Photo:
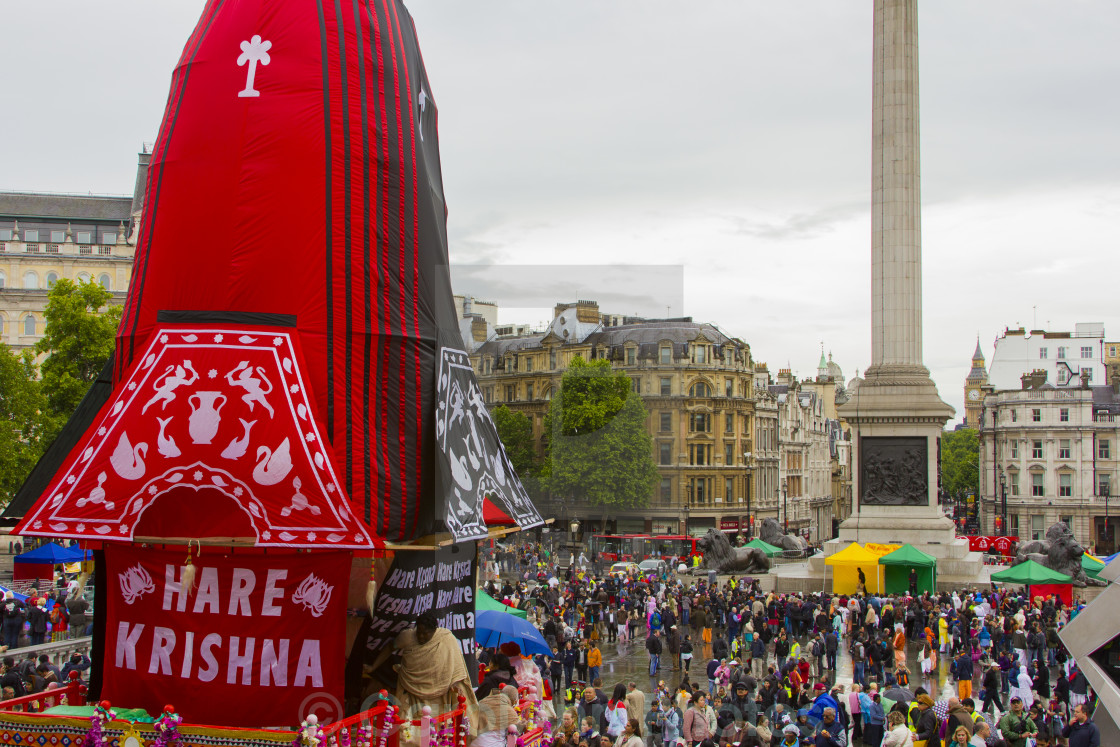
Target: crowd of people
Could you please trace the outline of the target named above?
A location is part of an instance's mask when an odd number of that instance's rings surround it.
[[[774,594],[734,577],[718,583],[674,572],[675,562],[652,574],[606,575],[594,558],[570,556],[563,570],[543,548],[526,545],[493,559],[505,579],[487,582],[487,591],[504,602],[526,608],[552,649],[552,655],[536,657],[535,664],[549,684],[557,716],[554,747],[668,747],[687,743],[688,747],[788,745],[895,747],[905,745],[1044,747],[1059,745],[1100,747],[1098,728],[1090,721],[1093,693],[1056,633],[1081,610],[1050,597],[1033,599],[995,589],[897,595]],[[615,646],[619,656],[642,658],[651,680],[643,690],[634,681],[604,684],[602,646]],[[838,659],[851,660],[851,673],[839,677]],[[491,656],[490,667],[502,668],[503,660]]]
[[[25,599],[19,599],[12,590],[4,591],[0,606],[0,632],[2,636],[2,651],[90,635],[92,628],[92,603],[75,577],[69,583],[41,594],[37,588],[31,588]]]

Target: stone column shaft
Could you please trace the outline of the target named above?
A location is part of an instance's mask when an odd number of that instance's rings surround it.
[[[873,103],[872,308],[872,367],[922,367],[921,243],[917,0],[874,0]]]

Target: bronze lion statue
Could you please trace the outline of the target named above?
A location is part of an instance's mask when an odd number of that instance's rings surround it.
[[[711,527],[697,542],[697,546],[703,554],[705,567],[724,573],[767,573],[771,566],[770,561],[765,552],[760,549],[751,547],[733,548],[725,533]]]
[[[1090,585],[1105,585],[1104,582],[1087,577],[1082,567],[1082,556],[1085,550],[1078,542],[1069,528],[1064,522],[1058,522],[1048,528],[1043,539],[1020,542],[1013,566],[1029,560],[1033,560],[1053,570],[1069,575],[1073,580],[1073,584],[1082,587]]]
[[[760,540],[784,550],[801,551],[806,550],[808,546],[804,539],[792,534],[784,534],[778,521],[772,518],[766,518],[761,524],[759,534]]]

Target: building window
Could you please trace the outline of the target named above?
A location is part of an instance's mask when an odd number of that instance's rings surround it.
[[[64,243],[65,239],[65,230],[51,230],[50,233],[50,239],[51,243]]]
[[[734,442],[725,443],[725,466],[733,466],[735,463],[735,446]]]
[[[1081,359],[1093,359],[1093,351],[1091,346],[1081,346]]]
[[[626,365],[631,366],[635,365],[636,359],[636,348],[630,347],[626,348],[625,355]]]
[[[692,432],[699,432],[708,433],[711,429],[711,415],[707,413],[692,413],[689,418],[690,426],[689,430]]]
[[[117,242],[118,236],[117,232],[102,232],[102,244],[116,244]]]
[[[1032,496],[1037,497],[1044,497],[1044,475],[1041,473],[1032,473],[1031,477],[1032,481]]]
[[[1032,411],[1032,422],[1041,422],[1041,409],[1035,407]]]
[[[1059,497],[1072,497],[1072,475],[1068,473],[1059,473]]]
[[[672,411],[664,411],[660,413],[660,432],[670,432],[672,429]]]
[[[0,272],[0,289],[5,288],[6,286],[6,275],[2,272]]]
[[[510,402],[514,401],[515,397],[515,387],[512,385],[506,385],[506,401]]]
[[[1063,346],[1059,346],[1057,355],[1058,359],[1066,359],[1066,352],[1067,348]]]
[[[32,336],[36,334],[36,320],[34,316],[30,314],[24,319],[23,326],[23,334],[26,336]]]
[[[1010,448],[1011,458],[1015,459],[1019,459],[1019,453],[1018,442],[1015,438],[1011,440]]]
[[[1040,348],[1039,353],[1039,359],[1047,359],[1048,355],[1048,348]]]
[[[1044,531],[1043,527],[1044,517],[1042,514],[1035,514],[1031,516],[1031,536],[1032,540],[1039,540],[1043,538]]]
[[[672,381],[670,377],[660,377],[660,392],[661,396],[671,396],[671,381]]]
[[[1073,515],[1059,515],[1059,521],[1072,529],[1073,525]]]
[[[88,244],[92,243],[92,231],[79,231],[75,233],[77,238],[77,243],[82,244]]]
[[[1060,422],[1069,422],[1069,408],[1060,408]]]
[[[693,362],[697,364],[705,364],[707,355],[707,347],[703,345],[698,345],[694,347]]]
[[[526,400],[530,401],[534,399],[534,385],[530,382],[526,382]]]
[[[733,397],[734,380],[730,378],[725,378],[725,397],[729,398]]]
[[[1082,368],[1081,372],[1085,374],[1086,381],[1090,383],[1093,379],[1093,369],[1089,368]]]
[[[91,279],[89,272],[78,272],[77,279],[79,283],[90,283]]]
[[[632,392],[639,394],[641,393],[641,377],[632,377]]]
[[[1013,422],[1017,422],[1017,412],[1014,408],[1010,410],[1011,417],[1011,421]]]
[[[24,241],[28,243],[33,243],[39,241],[39,231],[35,229],[29,229],[24,231]]]
[[[1110,459],[1110,441],[1107,439],[1102,439],[1098,441],[1098,459]]]
[[[533,373],[533,356],[525,356],[525,373]]]
[[[58,278],[58,274],[52,271],[47,274],[46,279],[48,289],[53,288],[57,282]]]
[[[1043,459],[1043,442],[1040,440],[1033,440],[1032,443],[1032,459]]]
[[[672,349],[671,345],[662,345],[659,349],[659,360],[661,365],[670,365],[672,362]]]
[[[486,386],[485,389],[485,400],[487,404],[493,401],[493,386]]]
[[[39,289],[39,282],[37,274],[33,271],[27,271],[23,277],[23,289]]]
[[[725,480],[725,499],[728,504],[734,502],[734,478],[728,477]]]
[[[734,426],[735,414],[730,412],[725,414],[725,432],[730,434],[734,432]]]
[[[710,444],[689,444],[689,464],[695,466],[703,466],[711,464],[711,448]]]
[[[660,495],[662,502],[668,503],[672,501],[672,480],[669,478],[662,478],[660,482]]]
[[[555,370],[557,366],[557,354],[555,349],[550,349],[549,354],[550,370]]]
[[[1019,496],[1020,494],[1019,474],[1016,472],[1008,472],[1011,491],[1011,496]]]
[[[1059,439],[1059,448],[1058,459],[1071,459],[1071,439]]]
[[[1110,495],[1111,473],[1098,473],[1097,496],[1103,496]]]
[[[659,465],[670,465],[672,462],[671,450],[672,452],[672,443],[659,443]]]
[[[111,280],[109,275],[104,273],[99,276],[98,281],[99,285],[106,290],[111,290]]]
[[[690,397],[697,398],[706,398],[711,396],[711,390],[707,383],[701,381],[694,384],[693,385],[690,390]]]
[[[13,241],[13,229],[0,229],[0,241]]]

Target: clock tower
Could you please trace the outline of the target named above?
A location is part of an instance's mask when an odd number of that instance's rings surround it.
[[[983,394],[980,388],[988,383],[988,378],[985,366],[985,359],[978,339],[972,359],[972,364],[964,386],[965,406],[965,427],[977,429],[979,425],[982,408],[982,402]]]

